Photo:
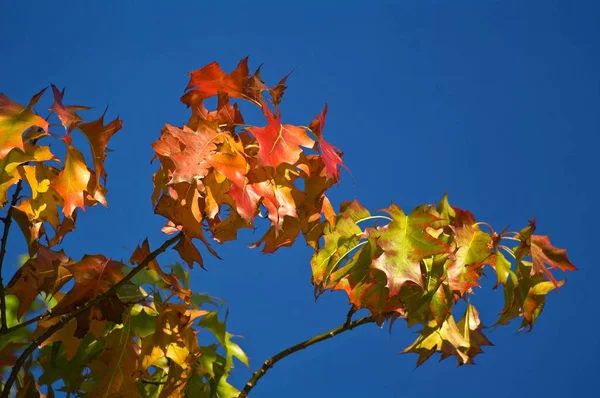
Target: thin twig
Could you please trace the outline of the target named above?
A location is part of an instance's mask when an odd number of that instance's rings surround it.
[[[67,314],[63,315],[59,321],[50,327],[41,335],[37,338],[33,340],[16,361],[1,393],[0,398],[8,398],[10,393],[11,388],[15,381],[21,368],[26,360],[35,350],[38,346],[76,317],[88,310],[93,306],[111,297],[115,296],[119,288],[130,281],[133,277],[143,269],[160,254],[167,250],[171,246],[176,243],[182,238],[183,234],[180,233],[166,241],[158,248],[146,256],[143,261],[131,270],[126,276],[104,293],[99,295]]]
[[[8,237],[9,232],[12,220],[12,211],[18,200],[22,187],[22,180],[19,180],[16,186],[15,192],[13,194],[11,202],[7,211],[6,217],[3,219],[4,225],[3,233],[0,246],[0,314],[1,322],[0,331],[3,332],[7,330],[6,302],[6,298],[2,276],[2,269],[4,262]]]
[[[356,311],[356,309],[354,305],[351,305],[346,317],[346,322],[345,320],[344,326],[345,326],[349,325],[352,321],[352,317]]]
[[[282,351],[265,361],[261,368],[256,371],[249,380],[242,391],[237,398],[247,398],[250,391],[255,387],[257,383],[275,363],[288,356],[298,351],[306,348],[312,345],[331,338],[339,334],[361,325],[374,322],[373,317],[369,316],[357,320],[340,326],[322,334],[313,337]]]
[[[50,310],[45,312],[44,313],[34,317],[23,322],[6,329],[4,331],[0,331],[0,335],[5,335],[34,323],[38,322],[45,319],[50,319],[54,316]]]
[[[167,382],[161,381],[156,381],[144,379],[141,379],[140,382],[144,384],[155,385],[165,385],[166,383]]]

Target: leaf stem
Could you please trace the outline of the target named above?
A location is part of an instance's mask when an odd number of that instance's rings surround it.
[[[50,327],[42,334],[31,342],[16,361],[0,395],[0,398],[8,398],[12,387],[16,379],[21,368],[27,359],[35,350],[38,346],[67,324],[74,318],[83,313],[95,305],[107,299],[116,295],[118,289],[129,281],[159,255],[164,252],[170,247],[182,239],[184,234],[180,233],[175,236],[167,240],[158,248],[146,256],[142,262],[135,267],[124,277],[117,283],[104,293],[97,296],[83,305],[64,315],[57,323]]]
[[[374,322],[373,317],[369,316],[357,320],[350,323],[346,322],[341,326],[335,328],[327,332],[317,335],[302,342],[286,349],[276,354],[264,362],[260,369],[255,372],[246,384],[238,398],[247,398],[250,391],[255,387],[257,383],[275,363],[288,356],[298,351],[306,348],[312,345],[331,338],[339,334],[361,325]]]
[[[393,221],[393,219],[389,217],[380,215],[375,215],[367,217],[356,221],[355,223],[358,224],[358,223],[374,219],[384,219],[391,222]]]
[[[22,180],[19,180],[17,184],[14,192],[5,218],[3,218],[4,225],[0,248],[0,316],[1,320],[0,333],[2,334],[8,329],[7,325],[6,306],[6,298],[2,276],[2,269],[4,262],[8,237],[9,232],[12,220],[12,211],[18,200],[22,187]]]

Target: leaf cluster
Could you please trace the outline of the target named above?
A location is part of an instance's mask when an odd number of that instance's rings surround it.
[[[454,355],[460,364],[468,364],[490,343],[471,297],[486,269],[493,270],[506,299],[496,326],[521,317],[521,329],[532,327],[544,308],[546,294],[565,283],[556,279],[552,270],[575,271],[564,250],[552,246],[548,237],[535,234],[535,220],[518,232],[496,232],[486,223],[478,222],[470,212],[451,206],[445,195],[438,205],[421,205],[407,214],[395,203],[374,215],[356,201],[342,203],[337,213],[325,193],[340,180],[343,153],[323,137],[327,106],[306,126],[284,123],[280,108],[288,75],[270,87],[260,77],[260,68],[251,74],[246,57],[228,74],[215,62],[190,73],[190,80],[180,100],[191,109],[189,120],[179,127],[167,123],[152,146],[157,163],[152,198],[155,213],[167,219],[162,231],[171,237],[153,251],[145,239],[131,255],[128,264],[94,253],[73,260],[60,246],[64,238],[75,229],[77,212],[99,203],[106,206],[106,161],[109,140],[123,127],[120,118],[105,123],[106,112],[90,123],[79,115],[91,108],[63,103],[64,92],[52,85],[53,101],[46,119],[34,111],[45,90],[35,95],[25,107],[0,94],[0,204],[5,209],[0,264],[4,265],[9,228],[15,224],[21,230],[28,248],[26,259],[6,285],[0,279],[0,367],[3,396],[53,396],[55,390],[78,396],[221,397],[245,396],[275,362],[301,349],[368,322],[391,323],[402,317],[409,326],[422,325],[419,337],[404,351],[418,354],[418,365],[438,351],[443,359]],[[227,311],[219,300],[190,290],[190,271],[195,264],[204,267],[203,250],[218,258],[214,245],[236,239],[240,228],[260,229],[262,218],[268,225],[262,237],[252,245],[267,254],[294,243],[301,236],[315,252],[310,261],[316,297],[327,291],[344,290],[352,307],[345,324],[272,356],[253,376],[241,393],[227,381],[236,359],[248,366],[248,359],[226,327]],[[264,119],[263,126],[246,125],[239,103],[253,104]],[[185,264],[160,265],[157,257],[172,246]],[[83,134],[89,144],[89,160],[73,143],[73,134]],[[364,308],[371,316],[352,322],[353,313]],[[461,300],[467,303],[464,314],[455,315],[454,306]],[[216,107],[208,110],[207,101],[216,97]],[[49,145],[57,141],[61,152]]]

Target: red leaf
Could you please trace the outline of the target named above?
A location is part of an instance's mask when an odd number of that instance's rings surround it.
[[[558,288],[559,284],[548,268],[558,268],[564,271],[574,271],[578,269],[568,260],[566,249],[557,248],[551,245],[549,236],[531,235],[531,246],[530,250],[533,264],[531,274],[542,273]],[[546,263],[548,267],[545,266]]]
[[[64,96],[65,89],[62,90],[62,92],[58,90],[56,86],[53,83],[51,86],[53,91],[54,99],[53,105],[51,106],[50,110],[54,111],[59,118],[65,129],[71,130],[72,126],[82,120],[77,114],[76,111],[81,110],[89,110],[90,108],[86,106],[67,106],[63,105],[62,100]]]
[[[339,179],[339,170],[337,166],[340,165],[348,170],[341,159],[341,151],[336,147],[326,141],[323,137],[322,131],[325,125],[325,119],[328,109],[327,103],[321,114],[317,115],[308,127],[318,139],[321,155],[325,164],[328,175],[333,178],[337,182]]]
[[[104,168],[104,163],[106,156],[108,142],[114,134],[122,128],[122,122],[118,117],[114,120],[106,125],[104,125],[105,110],[104,114],[97,120],[87,123],[80,124],[77,128],[87,137],[92,151],[94,166],[94,170],[97,176],[106,182],[106,172]]]
[[[282,125],[279,112],[278,110],[276,115],[271,112],[265,102],[263,101],[262,105],[263,113],[267,119],[267,125],[264,127],[254,127],[250,129],[251,133],[256,137],[260,145],[258,156],[263,165],[269,165],[275,168],[282,163],[286,163],[293,164],[297,162],[302,151],[301,146],[309,148],[313,147],[314,141],[308,136],[303,128],[291,125]]]
[[[226,74],[216,61],[202,68],[190,73],[190,80],[186,89],[187,92],[182,96],[181,101],[188,106],[196,105],[205,99],[216,95],[220,91],[226,93],[231,97],[242,98],[248,98],[244,93],[248,80],[248,56],[240,61],[235,70],[231,74]]]
[[[152,145],[158,155],[170,158],[175,166],[175,170],[171,176],[170,184],[182,182],[191,182],[195,179],[205,177],[208,173],[211,166],[238,185],[244,185],[247,164],[243,154],[243,149],[227,132],[223,132],[215,125],[208,123],[201,123],[195,131],[186,126],[181,129],[167,124],[164,129],[159,140]]]

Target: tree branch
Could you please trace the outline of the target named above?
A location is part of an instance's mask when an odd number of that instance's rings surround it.
[[[361,325],[374,322],[373,317],[369,316],[370,317],[365,317],[352,322],[347,322],[342,325],[322,334],[313,337],[282,351],[265,361],[261,368],[256,371],[249,380],[242,391],[237,398],[247,398],[249,393],[257,383],[275,363],[288,356],[298,351],[306,348],[312,345],[331,338],[339,334]]]
[[[14,192],[5,218],[3,218],[4,226],[0,247],[0,315],[1,321],[0,332],[3,332],[7,330],[6,303],[6,299],[2,275],[2,269],[4,262],[8,237],[9,232],[12,220],[12,211],[18,200],[22,187],[22,180],[19,180],[16,186],[15,192]]]
[[[38,346],[63,327],[74,318],[91,308],[93,306],[115,295],[120,287],[127,283],[138,273],[142,270],[159,255],[164,252],[171,246],[176,243],[184,236],[180,233],[166,241],[158,248],[146,256],[142,262],[135,267],[126,276],[104,293],[97,296],[83,305],[62,316],[58,322],[50,327],[41,335],[30,343],[17,360],[7,380],[0,396],[0,398],[8,398],[10,393],[11,388],[15,381],[21,368],[27,359],[35,350]]]

